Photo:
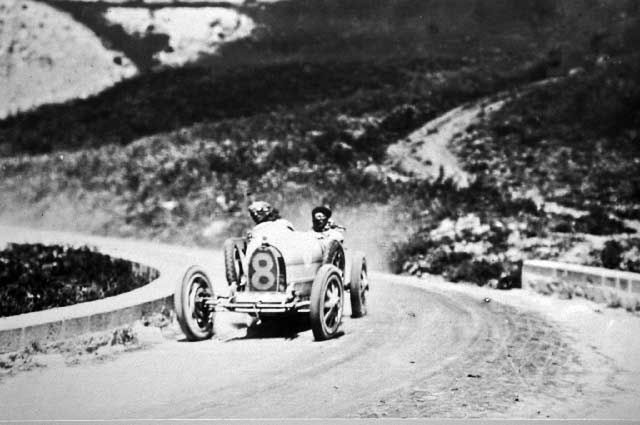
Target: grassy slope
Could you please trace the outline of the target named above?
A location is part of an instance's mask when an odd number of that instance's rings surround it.
[[[307,104],[302,107],[280,107],[275,111],[191,126],[180,131],[156,135],[123,147],[113,145],[97,149],[35,157],[22,156],[3,160],[1,190],[14,201],[5,205],[5,216],[11,208],[18,213],[27,204],[36,215],[61,213],[83,217],[97,209],[99,213],[82,225],[83,229],[127,235],[140,233],[170,239],[199,242],[198,233],[213,216],[228,216],[237,213],[247,188],[269,197],[281,205],[298,198],[346,204],[362,201],[385,202],[402,192],[414,191],[413,186],[393,184],[380,177],[372,177],[363,171],[367,165],[382,162],[386,145],[409,133],[422,123],[458,103],[485,95],[514,82],[513,78],[499,79],[486,70],[477,69],[455,72],[445,82],[435,79],[420,66],[416,69],[405,67],[396,85],[359,90],[347,96]],[[169,211],[161,206],[167,201],[178,201],[177,207]]]
[[[529,214],[530,234],[538,234],[547,223],[527,202],[512,201],[508,193],[481,180],[468,190],[456,190],[449,181],[394,183],[364,171],[367,165],[380,162],[386,146],[456,104],[552,75],[580,62],[586,52],[604,49],[612,36],[598,36],[599,27],[613,28],[617,12],[604,4],[597,8],[588,1],[498,2],[490,0],[462,1],[408,1],[379,2],[356,0],[348,4],[334,0],[306,0],[246,9],[262,27],[254,38],[225,46],[219,58],[204,58],[198,66],[177,70],[170,69],[133,79],[88,100],[49,106],[0,122],[0,145],[5,154],[59,152],[55,155],[15,157],[1,161],[3,203],[0,209],[5,218],[20,215],[29,219],[41,216],[60,226],[114,234],[153,237],[171,241],[211,244],[202,231],[211,220],[235,217],[234,225],[222,232],[235,233],[243,224],[243,194],[246,187],[282,205],[303,200],[347,205],[358,202],[382,202],[400,206],[394,212],[406,222],[425,229],[411,240],[409,252],[401,244],[394,259],[398,268],[406,258],[425,254],[424,235],[444,218],[480,211],[483,220],[506,218],[514,222],[523,214]],[[497,231],[496,250],[504,254],[507,233]],[[615,3],[616,8],[632,8],[632,4]]]
[[[571,260],[597,265],[638,271],[638,239],[616,236],[623,242],[609,243],[590,252],[592,235],[610,235],[635,232],[623,224],[621,218],[637,218],[640,210],[640,77],[640,57],[635,52],[627,53],[621,48],[618,55],[592,64],[574,75],[531,88],[510,100],[498,111],[471,128],[455,142],[454,150],[463,161],[467,171],[477,176],[476,184],[497,188],[505,195],[496,201],[500,205],[513,194],[538,193],[545,200],[586,211],[587,215],[577,218],[564,214],[546,213],[535,209],[502,209],[473,204],[462,207],[463,214],[474,214],[481,219],[464,230],[452,230],[442,238],[434,229],[442,224],[437,221],[426,225],[408,241],[398,246],[395,255],[396,267],[412,271],[445,272],[453,279],[473,280],[481,284],[494,277],[505,285],[517,283],[510,275],[522,258],[557,258],[573,250]]]
[[[352,0],[346,6],[343,0],[294,0],[263,6],[246,7],[242,10],[256,21],[258,28],[253,37],[225,45],[219,55],[202,59],[200,64],[188,69],[166,69],[158,73],[146,74],[118,85],[90,99],[71,102],[65,105],[50,105],[0,122],[0,155],[44,153],[60,149],[102,146],[109,143],[126,144],[140,137],[177,129],[194,123],[248,115],[269,111],[282,105],[293,105],[338,98],[360,90],[390,86],[389,94],[400,88],[397,83],[414,66],[414,62],[446,57],[450,68],[471,63],[487,64],[497,73],[507,72],[529,61],[536,61],[570,34],[575,38],[579,50],[593,32],[593,27],[606,26],[609,18],[603,14],[593,22],[583,22],[586,18],[575,19],[578,12],[588,6],[588,0],[579,0],[568,9],[553,1],[518,3],[487,0],[398,0],[383,2],[367,0]],[[74,17],[91,28],[115,49],[129,52],[137,66],[149,69],[156,41],[127,36],[116,26],[107,26],[101,16],[105,9],[105,4],[57,1],[50,4],[71,12]],[[569,25],[583,30],[569,32]]]
[[[640,56],[632,54],[618,56],[572,77],[538,87],[507,103],[504,108],[485,121],[457,143],[459,155],[466,159],[468,170],[485,176],[491,181],[510,190],[525,191],[534,187],[544,193],[547,200],[582,209],[597,205],[617,210],[624,215],[637,214],[640,200],[640,178],[638,174],[640,157]],[[483,139],[483,143],[474,145],[473,140]]]

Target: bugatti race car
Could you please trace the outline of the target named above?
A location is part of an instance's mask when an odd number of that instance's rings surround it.
[[[316,340],[325,340],[333,337],[338,333],[343,314],[345,291],[349,291],[352,317],[361,317],[367,313],[366,301],[369,285],[366,262],[363,253],[357,251],[349,255],[340,241],[315,232],[301,232],[276,222],[265,222],[256,226],[247,238],[232,238],[225,241],[224,248],[226,279],[230,287],[227,295],[215,295],[211,281],[200,267],[194,266],[188,269],[175,292],[174,299],[175,309],[181,329],[189,340],[209,339],[213,334],[213,320],[215,312],[230,311],[246,313],[259,319],[290,314],[308,314],[313,335]]]

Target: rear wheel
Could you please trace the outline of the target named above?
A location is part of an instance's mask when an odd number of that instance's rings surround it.
[[[322,264],[332,264],[340,270],[344,272],[345,268],[345,255],[344,250],[340,242],[334,240],[330,240],[328,246],[325,250],[323,258]]]
[[[214,297],[213,288],[206,274],[198,266],[193,266],[188,269],[174,294],[174,306],[179,324],[187,339],[193,341],[211,338],[213,334],[213,312],[206,303]]]
[[[356,252],[353,257],[351,268],[350,293],[351,308],[352,312],[352,317],[356,318],[361,317],[367,314],[367,310],[366,301],[369,289],[369,284],[365,259],[364,254],[360,252]]]
[[[313,334],[315,339],[320,341],[328,339],[336,336],[342,319],[344,299],[344,290],[341,272],[338,268],[330,264],[326,264],[319,269],[312,285],[310,300],[310,321]]]
[[[244,238],[230,238],[224,241],[223,247],[225,266],[225,271],[226,279],[229,285],[239,285],[244,272],[242,264],[242,257],[241,253],[244,253],[246,244]]]

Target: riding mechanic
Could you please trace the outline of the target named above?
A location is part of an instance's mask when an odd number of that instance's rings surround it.
[[[344,242],[344,234],[347,228],[336,224],[331,220],[332,210],[327,206],[322,205],[313,208],[311,215],[312,215],[312,229],[319,238],[334,239],[342,243]]]

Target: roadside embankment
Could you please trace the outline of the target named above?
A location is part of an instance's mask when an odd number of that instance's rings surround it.
[[[168,248],[157,244],[129,241],[125,243],[114,239],[83,235],[0,226],[0,245],[10,242],[79,245],[86,244],[94,246],[101,252],[111,256],[131,261],[132,271],[146,276],[149,280],[148,284],[132,291],[104,299],[41,311],[7,317],[0,319],[0,352],[14,351],[34,341],[42,343],[68,338],[87,333],[110,329],[123,325],[132,323],[146,316],[171,309],[174,289],[186,268],[193,264],[200,264],[210,273],[218,269],[211,260],[216,257],[209,251],[193,249],[186,250],[173,246]]]

